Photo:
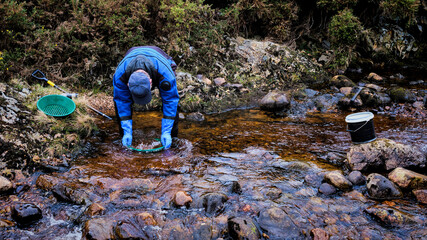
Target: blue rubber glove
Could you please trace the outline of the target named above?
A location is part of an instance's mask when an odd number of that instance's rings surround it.
[[[121,121],[121,126],[123,130],[124,136],[123,134],[122,142],[123,146],[131,146],[132,142],[132,120],[124,120],[126,121]]]
[[[170,148],[172,142],[171,133],[174,122],[174,120],[168,119],[164,119],[163,117],[162,122],[162,129],[161,142],[162,144],[165,148],[166,149]]]

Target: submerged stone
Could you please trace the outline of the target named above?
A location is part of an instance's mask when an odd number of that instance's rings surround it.
[[[202,202],[203,206],[205,209],[206,213],[211,214],[216,214],[220,212],[221,212],[224,207],[224,203],[228,200],[228,196],[224,194],[220,193],[209,193],[203,196],[202,197]]]
[[[421,204],[426,204],[427,206],[427,189],[420,189],[422,190],[417,190],[413,191],[414,194],[418,202],[423,203]]]
[[[260,234],[255,224],[251,218],[246,216],[244,217],[230,217],[228,220],[228,228],[230,236],[234,239],[256,240],[260,239]]]
[[[328,183],[322,183],[319,188],[319,192],[325,195],[330,195],[336,193],[336,188],[332,185]]]
[[[395,184],[385,177],[379,174],[373,173],[368,176],[367,181],[367,185],[369,196],[370,197],[374,199],[379,199],[383,200],[388,199],[397,199],[402,197],[402,193],[401,191]]]
[[[12,218],[17,222],[22,225],[25,225],[33,223],[37,221],[43,217],[41,209],[34,204],[30,203],[18,203],[13,206],[12,211]]]
[[[258,221],[259,225],[264,232],[268,235],[269,239],[293,239],[301,237],[300,231],[289,216],[281,209],[276,207],[274,208],[270,208],[260,212],[260,217],[259,215]]]
[[[111,219],[103,218],[93,218],[95,219],[88,220],[85,224],[83,232],[83,237],[87,239],[102,240],[114,239],[114,233],[113,229],[115,224],[115,221]]]
[[[366,209],[365,212],[366,212],[373,217],[378,221],[383,224],[390,226],[401,227],[407,224],[415,224],[419,222],[414,216],[403,212],[391,207],[385,206],[380,206],[376,205]]]
[[[313,240],[328,240],[329,238],[329,236],[327,232],[323,229],[319,228],[315,228],[310,231],[310,236],[311,236]]]

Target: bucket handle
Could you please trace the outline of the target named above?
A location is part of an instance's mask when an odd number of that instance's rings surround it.
[[[357,132],[358,131],[366,125],[370,120],[366,121],[365,122],[365,123],[358,128],[359,129],[353,130],[348,129],[348,124],[347,127],[346,131],[351,132]]]

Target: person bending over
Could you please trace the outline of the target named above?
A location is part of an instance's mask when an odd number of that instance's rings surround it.
[[[153,90],[156,86],[159,90],[162,101],[162,109],[163,113],[161,135],[161,142],[165,149],[170,148],[172,141],[172,137],[177,137],[178,131],[178,106],[179,98],[176,81],[176,75],[175,71],[177,66],[173,59],[162,50],[155,46],[137,46],[128,50],[116,69],[113,79],[114,93],[114,99],[116,114],[123,145],[128,146],[132,145],[132,106],[134,103],[142,105],[148,104],[151,100],[151,90]]]

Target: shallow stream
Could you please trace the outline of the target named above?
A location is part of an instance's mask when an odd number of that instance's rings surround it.
[[[207,116],[204,122],[181,121],[179,138],[173,149],[147,154],[129,151],[122,147],[117,127],[112,121],[99,124],[105,135],[89,139],[94,149],[90,156],[80,157],[67,172],[48,174],[65,182],[69,188],[86,196],[80,204],[59,201],[52,193],[34,187],[37,174],[31,179],[29,190],[22,189],[15,195],[2,197],[2,206],[9,206],[15,202],[31,202],[43,209],[43,219],[30,226],[13,226],[1,229],[0,239],[81,239],[89,218],[84,213],[89,203],[95,202],[106,208],[102,213],[91,217],[102,219],[101,225],[134,224],[133,215],[145,212],[151,214],[156,221],[155,227],[140,229],[134,227],[127,230],[132,236],[144,236],[148,239],[207,239],[228,238],[228,218],[246,216],[257,222],[260,212],[273,207],[279,207],[289,216],[300,235],[297,239],[310,238],[311,229],[320,228],[326,231],[332,239],[404,239],[417,238],[417,231],[426,227],[427,206],[419,205],[413,198],[381,202],[368,199],[365,186],[354,187],[352,191],[325,196],[317,192],[324,172],[338,169],[347,171],[344,161],[351,145],[350,136],[346,131],[345,114],[313,114],[303,117],[274,117],[263,111],[255,110],[238,110]],[[386,116],[375,115],[374,121],[377,137],[391,139],[401,143],[422,147],[427,144],[427,129],[422,119],[390,119]],[[161,117],[159,112],[147,112],[134,115],[134,144],[143,139],[153,139],[159,136]],[[368,215],[364,210],[373,205],[392,207],[410,216],[413,221],[395,226],[387,226]],[[202,199],[209,193],[222,193],[228,196],[223,206],[214,211],[207,211]],[[176,207],[171,201],[177,191],[185,191],[193,199],[187,207]],[[264,234],[260,238],[268,239],[268,235]]]

